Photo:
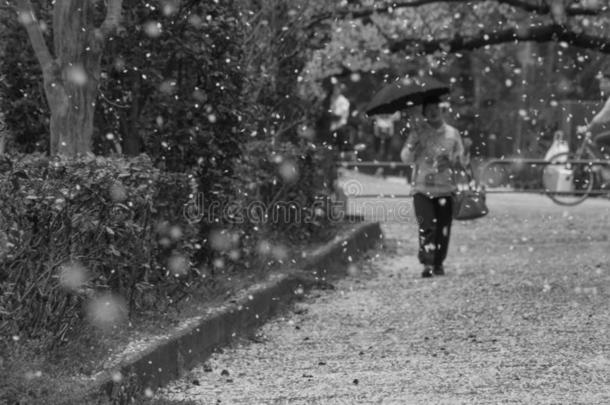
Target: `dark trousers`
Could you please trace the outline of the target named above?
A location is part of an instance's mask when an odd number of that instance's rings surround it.
[[[434,265],[438,266],[442,265],[447,255],[449,243],[452,220],[452,201],[451,197],[429,197],[423,194],[414,194],[414,208],[419,227],[419,250],[418,257],[421,264],[428,265]]]

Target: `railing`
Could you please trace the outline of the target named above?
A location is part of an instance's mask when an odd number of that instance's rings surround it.
[[[536,188],[527,189],[500,187],[494,188],[484,184],[487,194],[500,194],[521,193],[540,194],[560,196],[564,195],[569,196],[584,194],[593,196],[598,195],[608,195],[610,190],[593,190],[583,191],[577,190],[562,192]],[[552,165],[564,165],[567,163],[550,162],[543,159],[521,158],[515,159],[494,159],[482,162],[478,165],[478,177],[492,165],[503,165],[518,168],[522,166],[542,167]],[[339,161],[336,166],[343,168],[371,167],[396,169],[401,168],[410,168],[414,165],[400,162],[388,161]],[[592,160],[582,159],[569,160],[569,163],[593,166],[610,166],[610,161],[599,159]],[[377,198],[381,197],[390,198],[404,198],[411,197],[411,194],[358,194],[355,198]]]

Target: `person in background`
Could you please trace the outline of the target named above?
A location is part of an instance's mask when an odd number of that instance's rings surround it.
[[[377,115],[374,122],[374,132],[377,156],[376,157],[377,160],[382,161],[388,160],[388,146],[389,140],[394,136],[394,123],[400,116],[400,113]]]
[[[601,91],[602,97],[608,97],[603,107],[593,118],[588,124],[577,127],[577,132],[581,134],[588,132],[599,132],[600,130],[604,130],[603,135],[595,137],[595,142],[602,150],[605,154],[610,154],[610,132],[608,132],[608,128],[603,127],[610,122],[610,63],[598,75],[600,91]]]
[[[401,160],[405,163],[415,164],[415,171],[412,176],[413,197],[415,214],[419,225],[419,246],[418,259],[423,266],[422,277],[427,278],[445,274],[443,263],[447,257],[452,221],[452,196],[456,189],[453,179],[453,172],[452,167],[463,163],[464,155],[464,149],[460,135],[457,129],[447,124],[444,119],[439,104],[439,100],[434,100],[422,106],[423,121],[413,127],[401,152]]]
[[[605,159],[610,159],[610,124],[610,89],[610,64],[608,64],[600,72],[598,76],[600,90],[602,97],[608,97],[605,102],[602,108],[587,125],[577,127],[577,133],[584,134],[588,132],[596,134],[593,138],[594,143],[602,154]],[[601,179],[600,189],[610,189],[610,169],[607,167],[599,166],[592,169],[598,172]]]
[[[333,82],[333,90],[330,102],[330,111],[332,118],[330,128],[335,144],[339,151],[345,151],[349,145],[349,130],[347,126],[350,110],[350,102],[342,93],[342,85],[338,82]]]

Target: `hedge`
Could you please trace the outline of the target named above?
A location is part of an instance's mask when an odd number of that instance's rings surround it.
[[[101,324],[125,317],[128,311],[162,306],[172,302],[173,298],[199,277],[189,260],[195,248],[198,229],[183,218],[183,207],[190,197],[191,186],[187,175],[159,172],[145,155],[134,159],[92,157],[73,161],[51,160],[41,155],[27,155],[4,161],[0,181],[0,282],[0,330],[3,338],[18,336],[40,339],[53,345],[69,338],[86,318]],[[96,313],[91,303],[108,306],[106,313]]]

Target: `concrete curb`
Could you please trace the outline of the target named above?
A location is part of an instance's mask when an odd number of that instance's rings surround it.
[[[240,297],[230,303],[214,309],[191,325],[129,359],[125,359],[115,373],[107,372],[96,378],[87,394],[74,403],[122,404],[133,403],[135,398],[140,398],[147,389],[154,390],[181,376],[184,372],[203,362],[218,348],[228,344],[235,336],[243,336],[253,332],[282,309],[300,297],[307,291],[331,278],[344,274],[349,265],[369,249],[379,246],[383,241],[383,235],[379,223],[354,224],[351,229],[324,246],[304,256],[299,266],[303,270],[294,270],[287,273],[271,275],[268,280],[249,289]]]

